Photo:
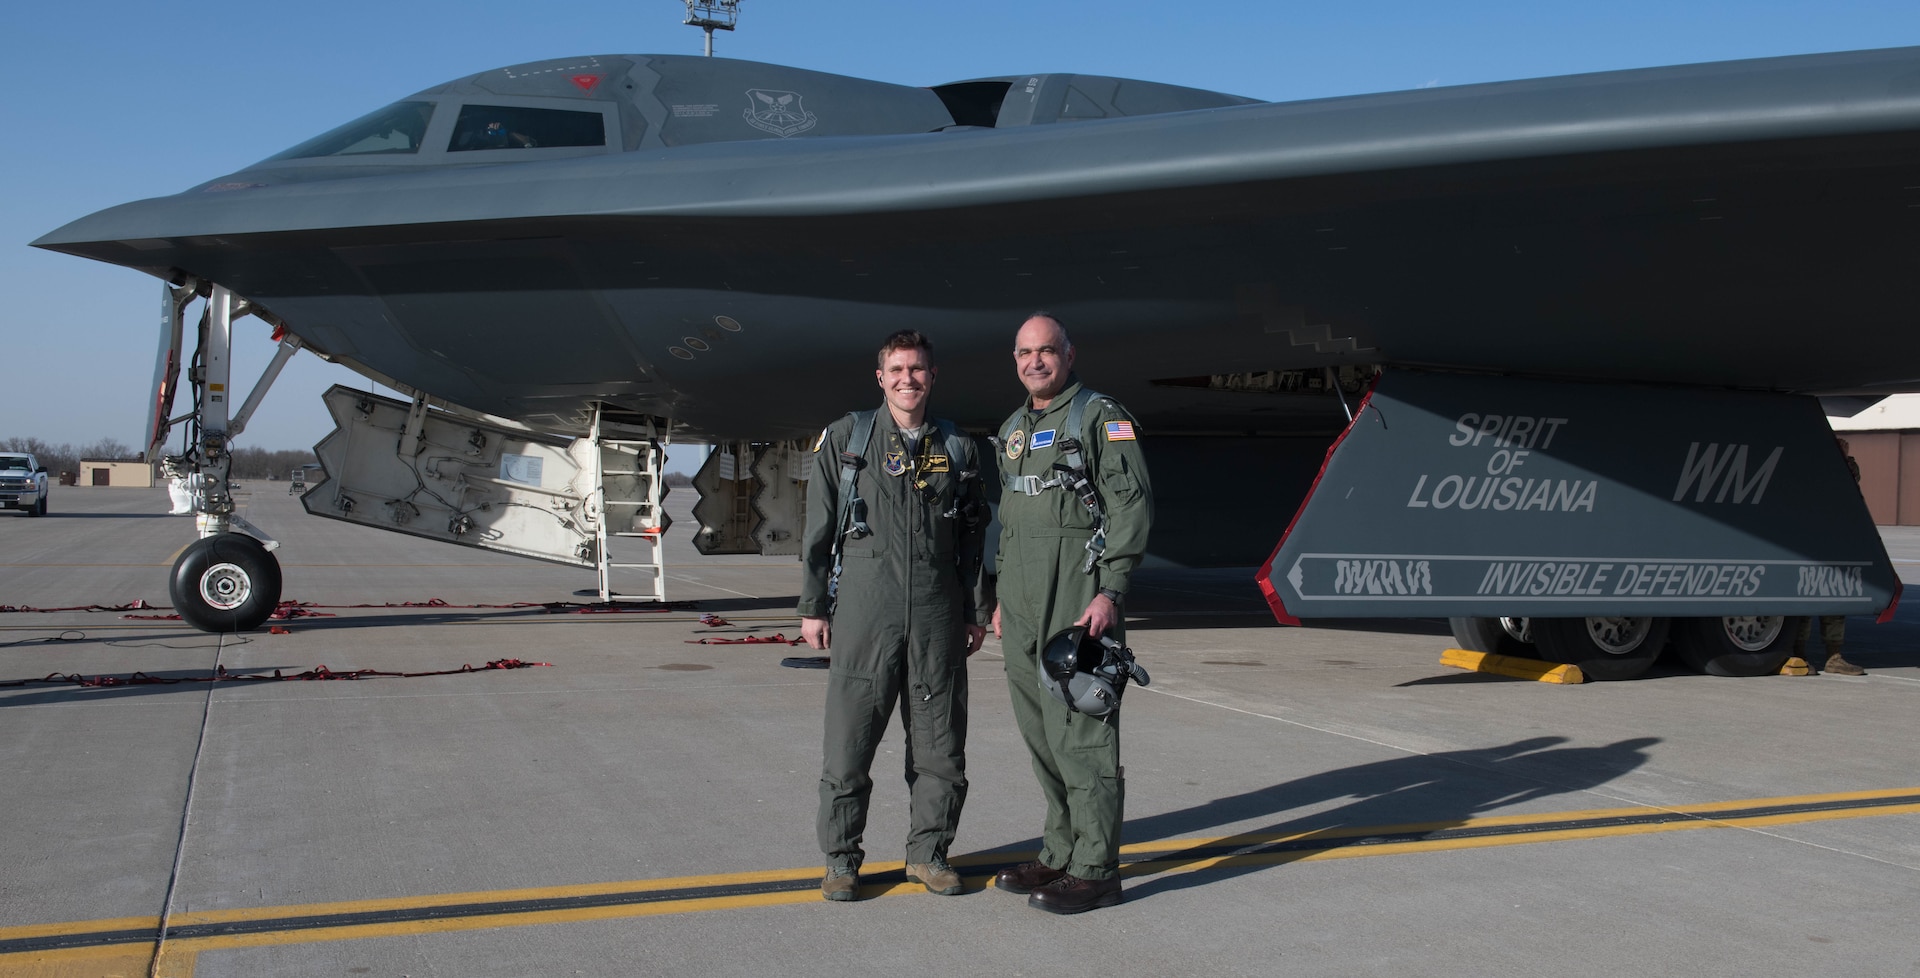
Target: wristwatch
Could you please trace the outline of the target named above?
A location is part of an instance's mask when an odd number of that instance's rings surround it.
[[[1110,588],[1103,587],[1098,590],[1098,594],[1106,597],[1117,606],[1123,601],[1123,595],[1119,592]]]

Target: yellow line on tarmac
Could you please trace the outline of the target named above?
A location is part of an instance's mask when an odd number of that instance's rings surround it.
[[[153,944],[91,947],[30,953],[0,957],[0,978],[147,978],[151,972],[154,952]],[[193,978],[190,966],[186,972],[159,972],[159,978]]]
[[[1296,844],[1292,851],[1219,855],[1185,859],[1177,856],[1122,864],[1121,874],[1128,877],[1190,872],[1212,868],[1254,866],[1425,852],[1449,851],[1718,828],[1752,828],[1883,815],[1920,813],[1920,797],[1912,803],[1717,817],[1721,813],[1853,801],[1867,802],[1920,795],[1920,787],[1777,797],[1701,804],[1667,809],[1645,806],[1532,815],[1491,816],[1454,821],[1342,828],[1283,834],[1253,833],[1239,836],[1172,840],[1122,847],[1122,856],[1177,849],[1204,851],[1229,846],[1239,849]],[[1353,839],[1523,826],[1537,827],[1523,833],[1381,842],[1362,846],[1349,845]],[[1664,814],[1674,816],[1668,821],[1559,829],[1537,828],[1555,823],[1634,819]],[[1310,845],[1318,840],[1330,843],[1322,848]]]
[[[819,868],[795,869],[181,913],[168,920],[168,937],[153,973],[164,978],[191,978],[198,954],[215,950],[814,903]],[[1920,813],[1920,787],[1763,798],[1673,807],[1636,806],[1551,813],[1505,815],[1397,825],[1347,826],[1292,833],[1252,833],[1143,842],[1122,847],[1123,876],[1138,877],[1200,870],[1630,836],[1709,828],[1750,828],[1883,815]],[[159,925],[152,917],[0,928],[0,978],[77,978],[82,975],[146,975],[154,948],[147,935]],[[984,871],[1033,856],[1004,852],[957,857],[955,867],[984,869],[968,877],[970,885],[985,885]],[[922,892],[922,886],[891,880],[862,887],[864,899]],[[872,877],[899,871],[902,863],[869,863],[863,872]]]
[[[62,936],[110,931],[156,930],[159,925],[158,917],[128,917],[64,923],[19,926],[0,928],[0,941],[37,937]]]

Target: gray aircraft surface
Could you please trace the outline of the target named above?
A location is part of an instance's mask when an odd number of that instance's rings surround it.
[[[1794,614],[1890,612],[1898,586],[1813,400],[1920,390],[1920,47],[1659,68],[1279,104],[1115,77],[1041,73],[914,88],[744,61],[653,55],[597,56],[504,67],[427,89],[241,171],[76,220],[33,244],[146,271],[168,282],[151,444],[182,419],[194,426],[177,467],[212,474],[238,425],[226,415],[223,341],[235,315],[254,313],[286,339],[413,396],[412,405],[336,389],[327,400],[342,429],[319,448],[330,479],[305,497],[310,512],[597,568],[607,598],[611,537],[657,535],[657,442],[674,434],[731,444],[702,471],[704,549],[791,552],[810,433],[873,395],[865,365],[882,335],[909,326],[934,336],[943,377],[939,411],[985,434],[1018,404],[1008,340],[1028,311],[1047,308],[1071,327],[1086,380],[1129,406],[1149,446],[1159,511],[1152,552],[1179,564],[1254,564],[1282,535],[1313,550],[1274,551],[1260,579],[1278,615],[1454,615],[1465,642],[1509,651],[1534,638],[1529,612],[1586,625],[1539,637],[1543,654],[1633,672],[1658,651],[1671,621],[1703,621],[1692,659],[1715,672],[1777,667]],[[277,576],[209,477],[203,547],[175,569],[175,602],[200,603],[204,627],[248,627]],[[171,419],[185,307],[205,297],[193,411]],[[1345,543],[1356,525],[1380,531],[1363,549]],[[1444,424],[1396,425],[1400,408]]]

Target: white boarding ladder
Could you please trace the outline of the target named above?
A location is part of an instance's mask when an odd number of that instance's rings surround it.
[[[615,600],[666,601],[663,539],[666,523],[661,505],[663,492],[664,442],[648,423],[649,438],[602,437],[601,408],[596,403],[593,415],[588,455],[591,460],[599,601],[604,603]],[[611,573],[617,569],[648,578],[647,590],[615,592]],[[616,560],[615,546],[625,555],[637,552],[635,560]]]

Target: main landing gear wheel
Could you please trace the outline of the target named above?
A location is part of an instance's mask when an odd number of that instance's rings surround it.
[[[1626,617],[1590,617],[1586,618],[1531,618],[1532,631],[1542,658],[1548,661],[1574,665],[1590,678],[1601,681],[1618,681],[1637,677],[1649,669],[1666,643],[1670,622],[1664,618]]]
[[[174,566],[168,586],[173,605],[184,621],[205,632],[225,633],[248,631],[258,628],[278,606],[283,581],[277,560],[257,540],[244,534],[226,533],[198,540],[186,548]]]
[[[1792,653],[1792,647],[1802,619],[1780,616],[1738,616],[1682,619],[1678,621],[1675,643],[1680,655],[1690,666],[1709,675],[1743,677],[1777,674]]]
[[[1454,637],[1460,648],[1469,651],[1528,658],[1539,658],[1531,628],[1532,619],[1524,617],[1481,618],[1477,617],[1453,617],[1448,619]]]

